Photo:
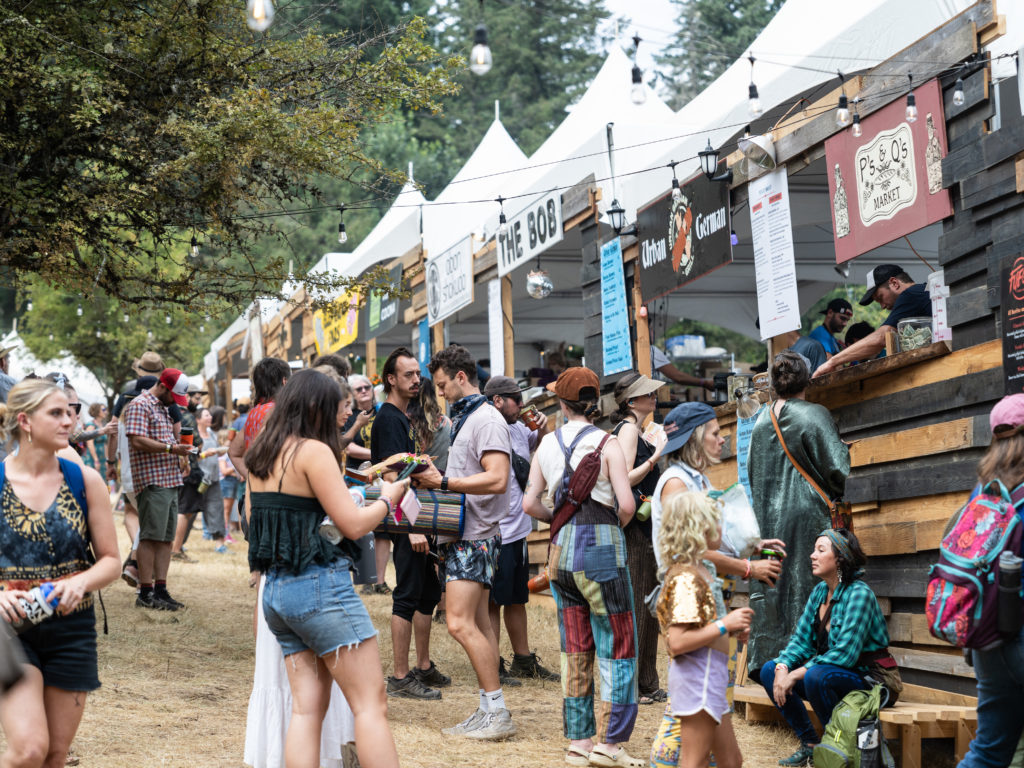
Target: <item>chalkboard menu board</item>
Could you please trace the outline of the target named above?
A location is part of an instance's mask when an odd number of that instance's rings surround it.
[[[1003,262],[1001,270],[1001,324],[1003,344],[1003,363],[1006,395],[1024,392],[1024,254],[1018,254],[1006,258]]]

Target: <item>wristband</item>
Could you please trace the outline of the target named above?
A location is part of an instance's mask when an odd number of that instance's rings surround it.
[[[749,558],[745,560],[746,565],[746,569],[744,574],[743,579],[749,579],[751,574],[752,566]]]
[[[440,482],[440,486],[439,490],[442,492],[448,492],[448,477],[443,475]]]
[[[393,506],[391,500],[383,495],[378,499],[385,504],[386,510],[385,519],[392,515],[393,510]]]
[[[171,449],[173,447],[169,444],[165,444],[165,453],[171,453]]]
[[[715,621],[715,624],[718,628],[721,637],[727,634],[727,630],[726,626],[723,621],[720,619]]]

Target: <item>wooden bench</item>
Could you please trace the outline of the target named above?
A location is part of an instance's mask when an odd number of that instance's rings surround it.
[[[969,697],[912,685],[905,685],[904,692],[895,706],[881,710],[880,717],[886,739],[899,739],[898,765],[902,768],[921,768],[921,738],[951,738],[955,740],[955,751],[958,762],[964,757],[977,728],[976,700]],[[762,687],[750,684],[734,687],[734,701],[745,704],[745,719],[750,722],[768,722],[782,720],[781,716]],[[821,725],[808,703],[807,708],[813,722],[821,731]]]

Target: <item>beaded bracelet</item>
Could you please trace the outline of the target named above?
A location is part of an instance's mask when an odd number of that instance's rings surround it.
[[[751,574],[752,566],[749,558],[745,560],[746,565],[746,569],[743,578],[748,580]]]

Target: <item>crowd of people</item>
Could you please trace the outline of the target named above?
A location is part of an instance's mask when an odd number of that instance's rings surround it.
[[[92,594],[120,577],[136,588],[140,610],[183,610],[168,588],[169,565],[192,560],[184,547],[196,516],[220,551],[233,542],[233,513],[247,536],[251,586],[257,587],[254,675],[247,722],[245,762],[261,768],[343,765],[352,742],[360,764],[372,768],[399,765],[387,715],[388,696],[438,702],[453,679],[436,666],[429,649],[436,612],[471,664],[480,698],[473,712],[440,728],[445,735],[479,741],[507,740],[519,731],[504,691],[526,678],[561,680],[566,764],[607,768],[655,766],[738,767],[743,761],[730,718],[738,644],[747,644],[748,667],[792,728],[800,746],[779,765],[809,765],[819,737],[803,703],[808,701],[823,725],[845,694],[882,684],[891,705],[901,693],[884,618],[863,574],[868,561],[855,535],[830,517],[829,500],[842,497],[850,454],[827,410],[804,399],[813,371],[795,349],[777,355],[769,369],[775,397],[753,427],[749,460],[751,502],[762,536],[749,559],[722,548],[723,509],[708,474],[725,445],[714,409],[702,402],[686,402],[666,413],[661,429],[647,429],[662,383],[631,371],[614,386],[614,429],[601,429],[599,376],[585,367],[566,367],[546,388],[557,397],[558,415],[524,414],[523,391],[511,377],[492,376],[481,389],[477,360],[455,343],[432,356],[426,377],[410,349],[395,348],[381,367],[382,397],[339,356],[324,356],[297,373],[284,361],[265,357],[252,371],[252,399],[236,402],[239,417],[201,405],[202,392],[151,352],[136,361],[137,376],[107,415],[101,406],[75,431],[81,406],[71,384],[60,373],[15,383],[0,410],[0,439],[12,453],[0,466],[0,617],[23,623],[32,588],[53,581],[57,616],[19,632],[16,644],[28,662],[23,677],[0,697],[0,720],[7,738],[4,766],[61,766],[80,721],[86,693],[99,687]],[[1007,652],[1020,653],[1020,637],[1004,653],[974,652],[979,682],[979,733],[963,766],[986,766],[1015,745],[1024,722],[1004,710],[1021,688]],[[546,572],[557,608],[562,672],[548,671],[531,649],[527,616],[531,518],[550,524]],[[1024,406],[1019,395],[993,417],[994,440],[979,477],[1019,485]],[[459,534],[382,533],[381,525],[431,491],[464,499]],[[376,571],[361,593],[390,596],[391,675],[383,670],[375,628],[352,575],[372,538]],[[628,754],[640,706],[662,702],[666,710],[648,756]],[[120,485],[132,553],[121,563],[104,469]],[[740,580],[749,581],[749,606],[726,607]],[[372,468],[371,489],[345,476],[352,465]],[[659,635],[670,657],[667,680],[658,680]],[[498,650],[502,616],[513,654],[507,665]],[[409,474],[395,455],[415,455],[419,471]],[[321,532],[327,523],[341,535],[337,544]],[[395,566],[393,587],[386,583],[389,557]]]

